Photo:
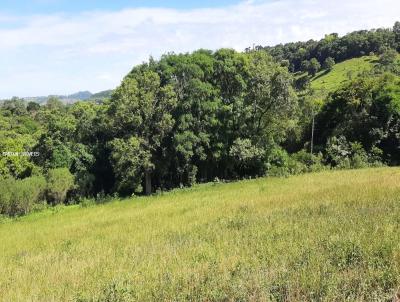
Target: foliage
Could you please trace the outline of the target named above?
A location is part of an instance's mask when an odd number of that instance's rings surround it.
[[[263,150],[253,145],[250,139],[240,139],[240,138],[234,141],[229,153],[235,163],[236,168],[235,171],[239,171],[240,174],[245,175],[247,174],[243,170],[248,172],[251,175],[253,171],[260,170],[259,173],[260,175],[264,174],[263,167],[262,163],[265,156]]]
[[[233,178],[263,173],[263,160],[257,160],[257,164],[242,163],[241,168],[231,161],[232,156],[237,156],[237,143],[251,136],[251,143],[259,149],[266,149],[271,140],[278,140],[282,138],[296,107],[296,100],[291,84],[291,76],[285,68],[273,62],[271,57],[262,52],[256,52],[241,54],[229,49],[222,49],[214,53],[202,50],[186,55],[166,55],[158,62],[154,60],[134,68],[115,92],[108,112],[112,125],[113,137],[126,140],[135,137],[145,155],[140,164],[119,165],[114,171],[118,182],[124,183],[119,188],[121,193],[133,192],[141,184],[164,187],[173,187],[194,184],[198,179],[209,180],[216,178]],[[114,163],[124,157],[112,155]],[[121,175],[129,175],[129,180],[121,181]]]
[[[317,59],[313,58],[310,61],[306,60],[304,60],[301,64],[301,71],[308,73],[310,76],[314,77],[321,68],[321,64],[319,63]]]
[[[116,137],[124,138],[134,134],[135,138],[131,138],[127,144],[129,153],[134,152],[140,153],[141,163],[135,163],[131,162],[134,166],[125,165],[120,162],[122,156],[121,152],[122,144],[117,142],[117,158],[113,158],[119,163],[116,172],[122,174],[127,173],[129,178],[133,183],[130,187],[123,179],[121,184],[116,185],[120,189],[126,188],[129,191],[136,191],[141,181],[141,174],[137,172],[138,168],[142,169],[146,178],[145,183],[146,194],[150,194],[152,190],[151,181],[151,174],[155,167],[153,159],[162,146],[162,142],[172,129],[174,122],[172,111],[176,105],[176,95],[171,84],[161,85],[161,80],[159,75],[144,64],[133,69],[123,82],[120,87],[117,88],[112,97],[112,103],[109,109],[109,115],[112,121],[113,131]]]
[[[331,57],[327,57],[329,58],[326,58],[323,65],[326,70],[331,71],[333,68],[335,64],[335,62],[333,58]]]
[[[393,28],[382,28],[370,30],[362,30],[353,32],[341,37],[336,33],[329,34],[319,41],[311,40],[304,42],[300,42],[281,44],[270,47],[257,46],[256,49],[263,50],[270,54],[279,62],[285,60],[289,61],[291,71],[296,72],[304,69],[303,62],[308,61],[315,58],[322,66],[326,59],[330,57],[336,62],[342,62],[349,59],[362,57],[374,53],[379,53],[383,47],[387,47],[395,49],[398,48],[399,40],[399,26],[397,22]]]
[[[10,178],[0,180],[0,214],[6,214],[12,216],[17,216],[26,214],[33,210],[35,206],[45,201],[45,196],[46,182],[43,176],[34,176],[21,180],[17,180]]]
[[[384,48],[380,56],[378,61],[379,65],[377,67],[385,71],[389,71],[395,73],[400,74],[400,62],[398,58],[398,54],[396,50],[388,48]]]
[[[308,73],[312,76],[315,76],[320,69],[321,69],[321,65],[316,58],[312,58],[309,63],[308,70],[307,69]]]
[[[311,172],[319,172],[325,170],[330,168],[325,166],[323,162],[323,154],[321,153],[316,154],[316,155],[306,151],[307,150],[301,150],[291,155],[291,159],[289,167],[289,172],[294,175]]]
[[[364,149],[361,143],[357,142],[353,142],[351,143],[347,142],[346,138],[342,136],[338,137],[333,137],[329,139],[327,144],[326,151],[326,158],[330,164],[334,167],[341,169],[358,168],[363,168],[371,166],[381,165],[382,159],[380,156],[383,152],[378,147],[374,146],[371,151],[371,154],[368,154]]]
[[[44,106],[17,98],[3,101],[0,106],[0,180],[18,181],[47,174],[47,187],[46,202],[52,204],[96,198],[102,200],[101,196],[148,194],[215,180],[232,180],[270,175],[285,176],[334,168],[352,168],[383,164],[395,165],[400,163],[400,103],[398,53],[398,23],[393,28],[354,32],[342,37],[335,34],[327,35],[323,40],[292,43],[238,52],[232,49],[200,50],[183,54],[166,53],[158,60],[151,58],[147,62],[134,67],[115,90],[104,92],[102,102],[88,100],[65,106],[57,97],[50,97]],[[26,153],[33,152],[36,156],[19,156]],[[292,73],[301,69],[305,72]]]
[[[395,36],[395,40],[397,44],[397,50],[400,51],[400,22],[396,22],[394,25],[393,30]]]
[[[330,96],[330,100],[324,105],[317,117],[317,131],[316,135],[318,144],[324,144],[333,136],[346,138],[347,141],[354,142],[359,141],[363,147],[368,153],[374,146],[382,149],[385,159],[393,164],[397,163],[399,160],[398,152],[399,144],[398,134],[400,113],[400,102],[399,79],[391,74],[384,74],[375,76],[367,73],[365,76],[359,77],[350,82],[338,90]],[[341,142],[338,146],[342,146]]]
[[[139,139],[135,137],[132,137],[127,140],[119,139],[114,139],[110,144],[111,150],[111,160],[112,158],[114,172],[117,180],[117,190],[125,194],[139,193],[142,192],[142,178],[145,167],[149,167],[151,165],[150,160],[150,155],[141,149],[141,143]]]
[[[66,200],[68,192],[73,189],[74,181],[74,177],[67,168],[59,168],[55,169],[48,170],[47,177],[47,195],[48,201],[54,205],[62,203]]]

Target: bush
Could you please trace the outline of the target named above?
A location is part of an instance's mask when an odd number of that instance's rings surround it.
[[[93,206],[97,204],[95,199],[93,198],[88,198],[84,197],[79,200],[79,205],[84,208]]]
[[[11,178],[7,178],[9,179],[4,179],[0,181],[0,213],[10,215],[10,205],[12,198],[12,194],[14,190],[15,186],[15,180]]]
[[[311,172],[315,172],[322,171],[328,168],[323,164],[323,155],[320,153],[316,155],[310,153],[305,150],[302,150],[298,152],[291,155],[290,166],[290,170],[291,174],[298,174]]]
[[[236,173],[237,173],[241,176],[259,175],[264,173],[262,160],[263,162],[264,151],[260,148],[254,145],[253,144],[250,139],[242,139],[238,138],[240,139],[236,139],[230,149],[229,154],[233,161]]]
[[[326,151],[326,160],[334,167],[338,169],[361,168],[369,167],[374,166],[379,166],[383,165],[381,161],[383,151],[376,147],[373,147],[369,153],[365,150],[362,144],[358,142],[348,142],[345,136],[341,136],[339,137],[333,137],[329,139],[327,144]]]
[[[342,168],[350,167],[349,161],[349,157],[351,154],[349,143],[347,141],[346,137],[342,136],[337,137],[333,137],[329,138],[327,144],[326,149],[326,159],[333,167]]]
[[[60,168],[49,170],[47,177],[47,198],[50,203],[54,205],[59,204],[65,202],[68,192],[74,188],[74,177],[67,168]]]
[[[12,216],[24,215],[32,211],[35,207],[44,202],[44,195],[46,187],[46,182],[44,177],[40,176],[34,176],[36,177],[31,177],[20,180],[11,179],[11,178],[0,181],[0,213]]]
[[[289,176],[290,172],[289,170],[290,162],[290,157],[288,153],[283,149],[279,147],[277,147],[273,149],[272,150],[268,157],[267,166],[267,174],[270,176],[274,176],[285,177]]]
[[[331,57],[328,57],[324,62],[324,68],[329,71],[331,71],[333,68],[335,64],[335,60]]]
[[[369,161],[371,166],[377,167],[382,166],[384,165],[383,160],[382,158],[384,153],[383,150],[375,146],[371,148],[369,155]]]
[[[357,142],[353,143],[350,143],[351,156],[350,163],[351,168],[364,168],[369,166],[369,158],[367,152],[366,152],[361,144]]]

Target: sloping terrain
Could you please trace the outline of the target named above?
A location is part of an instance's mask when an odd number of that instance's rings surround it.
[[[351,79],[364,72],[368,72],[376,66],[378,62],[378,56],[365,56],[360,58],[354,58],[334,65],[332,71],[323,70],[319,72],[313,77],[310,79],[311,83],[311,87],[316,91],[316,93],[322,97],[326,97],[329,93],[334,91],[341,87],[345,83]],[[304,76],[304,74],[301,74],[296,77]],[[400,54],[397,59],[400,61]]]
[[[351,59],[340,63],[336,64],[330,72],[326,72],[326,70],[320,71],[316,76],[311,79],[311,85],[314,89],[319,91],[323,91],[327,93],[331,92],[339,88],[343,83],[347,81],[351,78],[364,71],[368,71],[372,69],[375,65],[379,57],[373,56],[363,56],[365,57]]]
[[[151,197],[134,198],[86,208],[75,206],[53,209],[14,220],[0,222],[0,301],[345,301],[388,301],[394,294],[400,283],[400,168],[381,168],[374,169],[326,172],[286,178],[265,178],[228,184],[208,184]]]

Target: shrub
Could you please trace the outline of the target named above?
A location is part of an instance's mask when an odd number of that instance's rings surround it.
[[[371,148],[369,155],[369,161],[371,166],[381,166],[383,165],[383,161],[382,159],[384,152],[379,148],[375,146]]]
[[[40,176],[35,176],[19,180],[11,179],[11,178],[0,181],[0,213],[12,216],[24,215],[30,212],[41,203],[44,203],[44,195],[46,187],[46,182],[44,177]]]
[[[326,158],[329,163],[334,167],[340,169],[358,168],[362,168],[374,166],[382,166],[381,158],[382,160],[382,150],[376,147],[371,148],[370,154],[366,151],[361,143],[357,142],[348,142],[344,136],[338,137],[333,137],[329,139],[327,144],[326,151]]]
[[[190,167],[188,173],[188,182],[190,186],[192,186],[196,184],[196,181],[198,169],[197,166],[193,165],[191,166]]]
[[[48,201],[54,205],[59,204],[65,202],[68,192],[73,189],[74,185],[74,177],[67,168],[59,168],[55,169],[49,170],[47,177],[47,197]]]
[[[12,194],[13,190],[15,187],[14,182],[15,184],[15,180],[11,178],[7,178],[9,179],[4,179],[0,181],[0,213],[9,215],[10,209],[10,205],[12,198]]]
[[[264,151],[260,148],[254,145],[253,144],[250,139],[242,139],[238,138],[240,139],[236,139],[230,149],[229,154],[233,160],[236,172],[243,176],[252,175],[263,174],[263,166],[262,162]]]
[[[290,166],[291,174],[297,174],[311,172],[316,172],[324,170],[327,168],[323,163],[323,155],[320,153],[316,155],[310,153],[305,150],[302,150],[298,152],[291,155]]]
[[[342,136],[338,137],[333,137],[329,138],[327,143],[326,150],[326,158],[329,163],[334,167],[341,168],[350,168],[349,157],[351,154],[349,143],[347,141],[346,137]]]
[[[369,166],[369,158],[367,153],[364,149],[361,143],[356,142],[354,143],[350,143],[351,157],[350,164],[352,168],[364,168]]]
[[[324,62],[324,68],[329,71],[331,71],[333,68],[335,64],[335,60],[331,57],[328,57]]]
[[[397,51],[393,49],[392,49],[387,48],[383,49],[378,61],[381,67],[386,68],[391,66],[394,65],[397,59]]]
[[[300,151],[291,155],[290,155],[284,150],[280,148],[275,148],[271,153],[268,159],[268,175],[273,176],[283,176],[296,175],[304,173],[322,171],[328,168],[323,164],[323,156],[320,152],[318,155],[311,154],[305,150]]]
[[[84,197],[79,200],[79,205],[84,208],[89,207],[96,205],[96,200],[93,198],[88,198]]]
[[[275,176],[284,177],[288,176],[290,173],[289,169],[290,163],[290,157],[288,153],[283,149],[279,147],[275,147],[277,148],[272,149],[268,157],[267,166],[267,174],[271,176]]]

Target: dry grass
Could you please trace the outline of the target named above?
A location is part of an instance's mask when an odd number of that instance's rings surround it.
[[[389,301],[400,284],[400,168],[382,168],[349,171],[326,172],[282,179],[270,178],[227,184],[207,184],[154,197],[132,199],[89,208],[71,207],[31,215],[14,221],[0,223],[0,301],[255,301],[380,301]]]

